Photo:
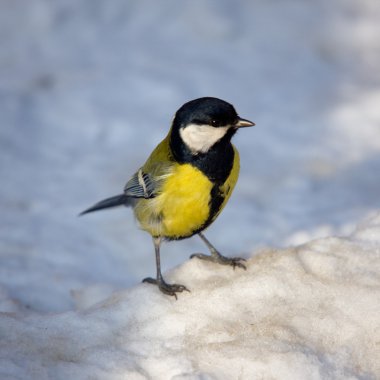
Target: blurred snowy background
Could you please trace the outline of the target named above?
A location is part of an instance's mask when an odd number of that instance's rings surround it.
[[[297,0],[216,1],[92,0],[2,0],[0,4],[0,203],[0,281],[3,292],[26,308],[46,312],[73,309],[71,291],[98,284],[111,289],[124,289],[155,273],[151,238],[137,229],[130,209],[120,209],[77,218],[78,213],[100,199],[119,193],[128,178],[166,134],[173,114],[185,101],[202,96],[217,96],[234,104],[240,115],[256,122],[257,126],[236,136],[235,142],[241,153],[242,169],[239,183],[229,205],[208,232],[209,239],[226,255],[249,254],[261,246],[278,247],[301,243],[317,237],[351,232],[358,221],[380,207],[380,3],[375,0],[324,0],[316,2]],[[164,270],[186,261],[191,253],[205,249],[198,238],[165,245],[162,253]]]
[[[0,9],[0,379],[203,379],[333,379],[374,379],[380,377],[380,262],[380,215],[373,216],[355,230],[357,223],[380,209],[380,4],[378,0],[254,0],[185,0],[1,0]],[[214,267],[188,258],[190,254],[205,249],[197,238],[165,245],[162,251],[163,271],[182,263],[180,267],[166,274],[168,280],[186,284],[193,292],[180,295],[178,302],[163,295],[150,285],[139,285],[142,278],[155,274],[153,247],[149,236],[137,229],[130,209],[120,209],[77,218],[78,213],[102,198],[119,193],[129,178],[168,131],[172,115],[185,101],[202,96],[216,96],[233,103],[241,116],[255,121],[258,126],[237,135],[234,141],[241,153],[241,177],[230,203],[206,235],[224,254],[252,256],[246,272]],[[320,239],[295,248],[290,247],[332,234],[350,237]],[[103,298],[104,302],[87,308]]]

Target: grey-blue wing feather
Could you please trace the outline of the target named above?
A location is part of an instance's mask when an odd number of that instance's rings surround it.
[[[132,177],[127,183],[124,188],[124,195],[135,198],[153,198],[155,195],[155,182],[149,174],[143,172],[141,168],[139,171],[135,173]]]

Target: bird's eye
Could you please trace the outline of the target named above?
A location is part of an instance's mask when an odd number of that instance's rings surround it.
[[[217,126],[218,124],[216,120],[214,119],[211,120],[211,125],[213,126]]]

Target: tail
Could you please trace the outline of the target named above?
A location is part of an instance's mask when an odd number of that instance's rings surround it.
[[[97,203],[96,204],[80,213],[79,216],[95,211],[118,206],[122,205],[127,206],[131,205],[131,201],[130,197],[126,196],[125,194],[121,194],[121,195],[114,196],[103,200]]]

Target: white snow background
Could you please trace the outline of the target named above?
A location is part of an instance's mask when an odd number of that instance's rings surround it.
[[[92,0],[2,0],[0,8],[0,379],[380,379],[380,213],[380,2],[373,0],[321,0],[317,2],[294,0],[216,1]],[[177,301],[160,293],[154,286],[139,283],[142,278],[155,274],[153,246],[150,237],[137,229],[130,209],[117,209],[77,218],[78,213],[100,199],[119,193],[128,179],[167,132],[174,112],[186,101],[201,96],[217,96],[234,104],[241,116],[256,121],[257,127],[242,131],[233,139],[240,152],[242,167],[238,185],[228,206],[205,235],[226,255],[249,257],[247,272],[187,259],[191,253],[206,250],[198,238],[163,245],[162,254],[163,268],[167,279],[189,286],[191,293],[180,294]]]

